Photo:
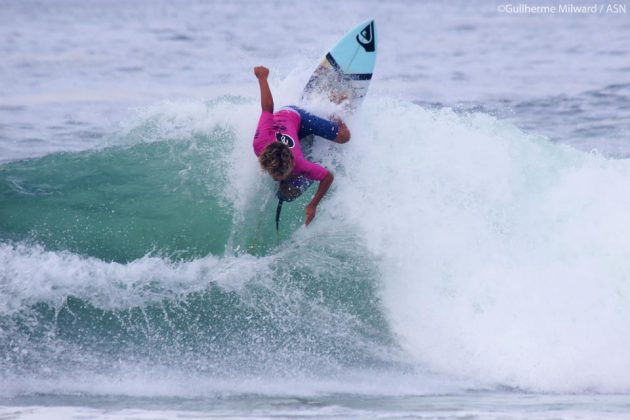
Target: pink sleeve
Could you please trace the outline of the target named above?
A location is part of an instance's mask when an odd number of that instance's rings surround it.
[[[274,123],[273,114],[267,111],[263,111],[260,116],[258,124],[254,138],[253,143],[254,150],[256,155],[260,155],[269,142],[270,135],[273,136],[273,127]]]
[[[301,158],[296,164],[296,170],[307,178],[310,179],[320,181],[324,179],[328,173],[328,170],[320,165],[314,163]]]

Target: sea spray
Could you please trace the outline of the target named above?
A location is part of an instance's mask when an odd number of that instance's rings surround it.
[[[558,145],[483,114],[457,114],[448,109],[427,110],[409,103],[378,100],[370,102],[355,125],[354,142],[345,159],[346,177],[338,181],[339,189],[329,204],[360,226],[369,250],[379,257],[385,310],[401,343],[416,363],[433,371],[469,378],[489,380],[500,385],[547,391],[627,391],[630,387],[630,358],[625,354],[630,342],[626,321],[630,315],[630,264],[626,256],[630,247],[630,199],[626,192],[630,179],[630,164]]]
[[[427,109],[411,103],[373,97],[348,121],[354,137],[346,146],[315,140],[311,156],[336,173],[334,188],[319,208],[314,226],[302,227],[304,203],[298,202],[286,209],[283,234],[278,241],[273,230],[273,184],[262,176],[250,148],[258,104],[250,99],[224,97],[204,103],[162,103],[141,112],[122,127],[119,137],[105,148],[4,164],[0,169],[3,300],[0,313],[3,377],[29,380],[5,392],[29,392],[29,384],[62,383],[70,393],[99,389],[97,371],[127,383],[151,383],[165,377],[260,378],[314,377],[338,381],[350,371],[369,377],[390,377],[429,371],[447,378],[465,378],[482,387],[502,386],[551,391],[628,390],[626,349],[630,338],[626,331],[629,264],[624,257],[630,247],[626,235],[630,203],[623,193],[630,174],[629,165],[555,144],[484,114],[458,114],[449,109]]]

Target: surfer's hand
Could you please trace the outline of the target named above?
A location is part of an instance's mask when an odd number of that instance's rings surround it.
[[[257,78],[260,79],[265,79],[268,77],[269,73],[269,69],[263,66],[256,66],[254,69],[254,73]]]
[[[316,214],[316,206],[312,204],[310,204],[306,206],[306,212],[305,225],[309,225],[310,223],[314,218]]]

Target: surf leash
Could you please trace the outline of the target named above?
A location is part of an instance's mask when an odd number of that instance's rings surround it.
[[[279,236],[279,228],[280,218],[283,202],[290,202],[295,200],[299,197],[312,185],[314,181],[306,178],[303,176],[299,176],[288,180],[284,180],[279,183],[276,195],[279,201],[276,210],[276,218],[275,216],[276,231]]]
[[[276,226],[276,231],[278,235],[279,233],[279,227],[280,217],[283,203],[283,199],[279,199],[278,204],[276,210],[275,222]]]

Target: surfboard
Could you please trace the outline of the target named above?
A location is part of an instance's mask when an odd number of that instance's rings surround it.
[[[374,19],[369,19],[357,25],[345,34],[325,55],[323,59],[313,73],[305,87],[302,99],[307,102],[316,95],[327,95],[331,102],[345,105],[350,112],[356,110],[361,104],[367,92],[375,66],[377,50],[377,37]]]
[[[361,105],[366,95],[372,76],[376,61],[377,45],[376,26],[372,18],[358,24],[344,35],[326,54],[309,79],[303,91],[302,101],[307,103],[317,97],[325,97],[331,102],[342,106],[347,112],[352,113]],[[289,180],[279,182],[276,195],[279,200],[276,212],[276,230],[279,230],[280,214],[283,202],[289,202],[298,198],[314,182],[302,176],[298,176]]]

